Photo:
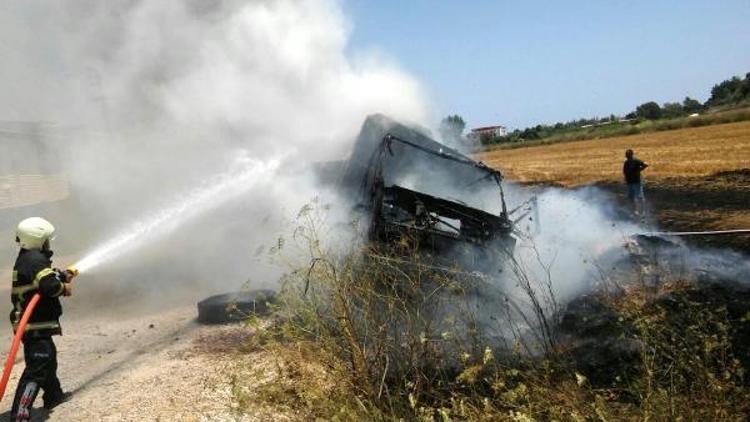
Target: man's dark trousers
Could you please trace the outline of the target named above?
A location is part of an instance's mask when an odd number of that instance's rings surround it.
[[[32,337],[27,333],[23,341],[24,349],[25,369],[19,381],[11,412],[11,420],[24,420],[29,418],[31,408],[40,388],[44,391],[43,399],[45,403],[51,403],[60,398],[63,394],[57,374],[57,350],[51,336]]]

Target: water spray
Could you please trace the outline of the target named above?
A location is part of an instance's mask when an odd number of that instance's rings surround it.
[[[190,219],[261,183],[269,181],[279,166],[281,159],[272,159],[265,162],[241,157],[230,171],[213,178],[210,182],[184,195],[173,205],[145,218],[139,220],[121,233],[86,255],[75,264],[68,266],[65,270],[67,280],[71,280],[82,272],[86,272],[107,261],[138,246],[134,241],[138,239],[142,243],[151,237],[167,234]],[[26,326],[41,297],[37,292],[28,303],[16,330],[12,345],[6,360],[0,384],[0,400],[2,400]]]
[[[281,159],[273,159],[266,161],[262,161],[241,157],[235,164],[235,169],[215,177],[208,183],[181,196],[174,204],[146,217],[140,219],[112,239],[104,243],[89,253],[72,266],[80,272],[87,272],[97,266],[139,246],[149,239],[158,236],[167,234],[190,219],[208,210],[217,206],[223,202],[264,182],[269,182],[279,165]]]

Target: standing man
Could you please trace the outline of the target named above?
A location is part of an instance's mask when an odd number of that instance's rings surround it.
[[[62,334],[59,317],[63,314],[59,296],[71,296],[72,286],[71,281],[74,275],[70,272],[52,268],[50,242],[54,237],[54,227],[46,220],[37,216],[20,221],[16,233],[16,241],[21,248],[14,266],[11,299],[13,306],[10,317],[15,331],[30,300],[38,292],[41,297],[26,326],[23,338],[25,369],[19,381],[11,411],[11,421],[24,421],[29,420],[34,401],[40,389],[44,390],[43,400],[45,408],[50,409],[66,400],[70,396],[62,391],[57,375],[57,363],[56,348],[51,336]]]
[[[623,172],[628,191],[628,197],[632,202],[635,215],[643,215],[645,210],[644,201],[645,203],[643,188],[641,180],[641,172],[649,166],[642,161],[634,157],[634,152],[630,148],[625,153],[626,159],[623,166]]]

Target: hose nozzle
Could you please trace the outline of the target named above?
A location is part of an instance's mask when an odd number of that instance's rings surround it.
[[[66,270],[69,274],[70,273],[71,278],[75,277],[79,275],[79,271],[75,266],[71,265],[66,268]]]

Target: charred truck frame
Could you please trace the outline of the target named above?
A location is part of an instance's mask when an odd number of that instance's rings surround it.
[[[502,184],[503,176],[500,172],[468,157],[432,139],[420,130],[408,127],[381,115],[373,115],[366,119],[340,183],[349,197],[356,198],[357,208],[368,223],[367,234],[370,241],[395,251],[402,250],[417,251],[433,265],[470,271],[483,271],[491,264],[503,259],[515,247],[514,222],[509,217]]]

